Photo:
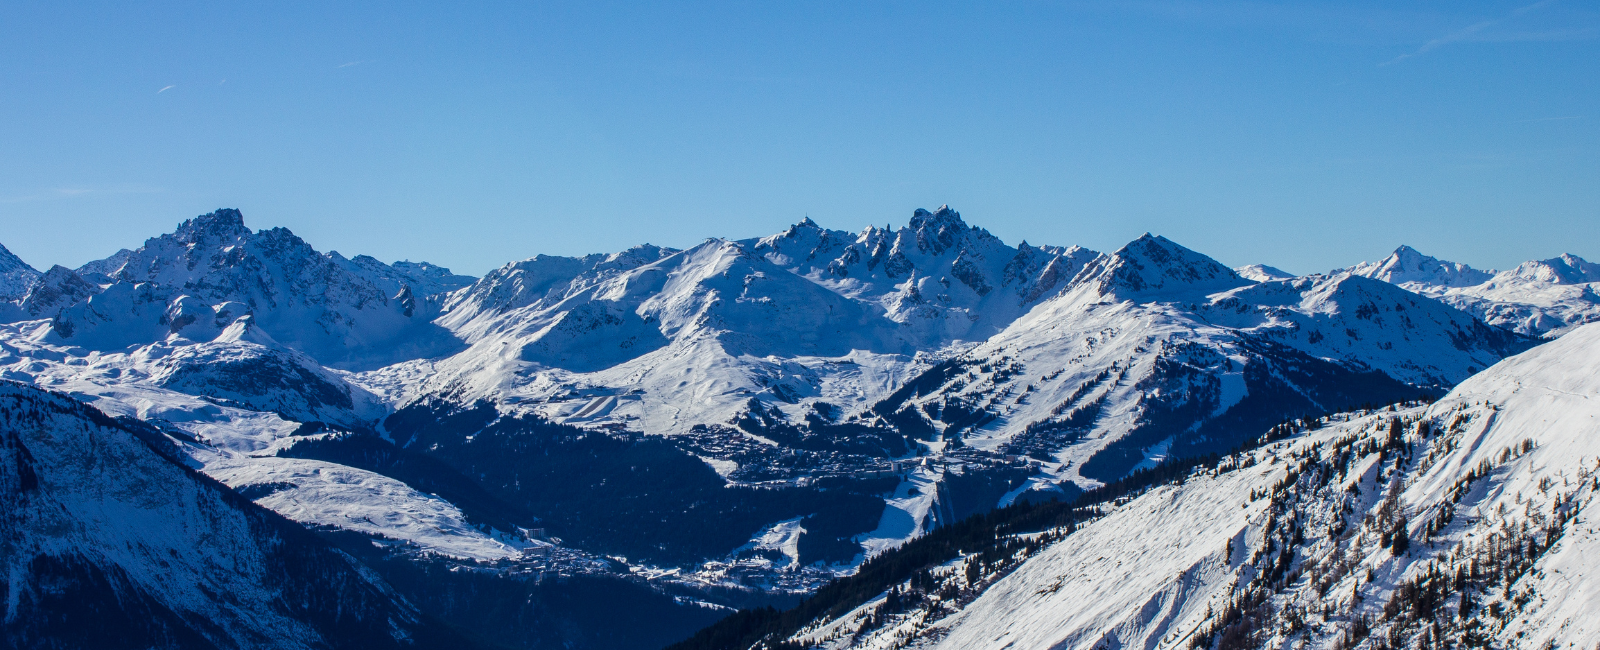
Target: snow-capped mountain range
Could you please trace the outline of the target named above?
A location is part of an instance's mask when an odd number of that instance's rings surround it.
[[[1526,262],[1508,271],[1480,271],[1464,264],[1442,261],[1425,255],[1407,246],[1402,246],[1380,262],[1360,264],[1345,270],[1352,274],[1382,280],[1442,301],[1474,315],[1493,325],[1532,336],[1554,337],[1575,326],[1600,319],[1600,266],[1568,253],[1551,259]]]
[[[534,256],[472,279],[433,265],[320,252],[284,228],[251,231],[235,209],[184,220],[174,231],[81,267],[39,272],[0,248],[0,378],[53,391],[110,416],[145,422],[191,467],[286,518],[382,554],[381,566],[498,566],[494,576],[606,576],[672,606],[739,607],[805,592],[918,535],[999,506],[1073,497],[1168,461],[1227,452],[1287,420],[1439,396],[1500,361],[1600,317],[1600,267],[1570,255],[1497,274],[1435,260],[1404,246],[1385,261],[1300,278],[1260,264],[1236,269],[1149,233],[1115,251],[1005,243],[946,207],[915,211],[906,227],[831,231],[807,219],[769,238],[711,239],[682,251],[648,245],[586,257]],[[433,602],[424,585],[397,601]],[[459,602],[420,615],[457,617]],[[407,585],[411,568],[384,574]]]

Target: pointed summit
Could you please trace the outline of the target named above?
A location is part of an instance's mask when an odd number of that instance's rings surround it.
[[[1160,299],[1196,294],[1203,295],[1240,287],[1251,283],[1232,270],[1209,257],[1186,248],[1163,237],[1146,233],[1111,255],[1100,259],[1084,271],[1089,281],[1098,283],[1102,292],[1122,298],[1147,300]]]
[[[920,208],[915,210],[909,225],[914,230],[920,230],[927,227],[949,225],[961,227],[966,226],[959,213],[946,205],[942,205],[936,210],[931,212],[926,209]]]
[[[930,255],[938,255],[955,245],[962,234],[969,229],[958,212],[946,205],[942,205],[938,210],[931,212],[920,208],[915,211],[908,227],[913,232],[917,250]]]
[[[1487,281],[1493,277],[1493,272],[1480,271],[1464,264],[1440,260],[1422,253],[1407,245],[1401,245],[1391,255],[1376,263],[1362,263],[1348,269],[1351,274],[1380,280],[1399,285],[1413,283],[1426,286],[1443,287],[1460,287],[1473,286]]]
[[[196,243],[220,241],[248,236],[252,233],[244,224],[242,214],[238,209],[223,208],[182,222],[175,231],[174,236],[183,243]]]

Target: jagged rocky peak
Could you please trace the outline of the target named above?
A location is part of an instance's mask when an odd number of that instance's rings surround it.
[[[1412,283],[1438,287],[1463,287],[1476,285],[1487,281],[1493,277],[1494,272],[1475,269],[1465,264],[1441,260],[1424,254],[1409,246],[1402,245],[1386,258],[1378,262],[1359,264],[1348,269],[1349,273],[1401,285]]]
[[[970,229],[958,212],[945,205],[932,212],[920,208],[915,211],[908,227],[915,233],[917,249],[921,252],[931,255],[938,255],[955,245],[963,233]]]
[[[1080,280],[1094,283],[1102,293],[1128,299],[1161,299],[1208,294],[1244,286],[1251,283],[1231,269],[1209,257],[1181,246],[1161,236],[1146,233],[1111,255],[1101,258],[1084,270]]]
[[[186,243],[207,243],[247,237],[252,233],[245,225],[242,214],[238,209],[222,208],[182,222],[173,234],[176,239]]]
[[[501,314],[519,309],[546,307],[561,301],[571,294],[596,285],[619,275],[678,254],[680,250],[647,244],[642,244],[619,252],[607,254],[598,253],[577,257],[540,254],[528,259],[506,264],[490,272],[461,291],[451,295],[444,305],[446,325],[453,328],[465,327],[467,322],[484,315]]]

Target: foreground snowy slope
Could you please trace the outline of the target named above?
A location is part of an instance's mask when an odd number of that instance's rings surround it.
[[[1179,481],[1112,504],[1101,515],[1007,571],[994,574],[971,557],[933,568],[933,582],[902,587],[896,601],[922,604],[889,608],[882,596],[842,616],[815,621],[794,638],[824,647],[1057,648],[1437,647],[1438,643],[1516,647],[1593,647],[1600,642],[1600,537],[1591,524],[1600,482],[1600,325],[1590,325],[1475,375],[1432,405],[1320,420],[1300,435],[1290,424],[1273,430],[1292,439],[1226,458]]]
[[[118,422],[67,397],[0,380],[0,557],[7,607],[0,625],[7,647],[211,647],[226,648],[433,647],[461,643],[420,618],[416,610],[365,569],[299,527],[251,503],[217,483],[185,467],[164,436],[140,422]]]

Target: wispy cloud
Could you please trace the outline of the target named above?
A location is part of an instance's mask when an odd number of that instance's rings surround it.
[[[1538,118],[1519,120],[1514,121],[1513,123],[1532,123],[1539,122],[1562,121],[1580,119],[1584,116],[1579,115],[1577,116],[1563,116]]]
[[[150,194],[164,192],[163,188],[135,183],[120,183],[108,185],[93,185],[63,186],[48,188],[6,196],[0,196],[0,204],[14,204],[67,199],[98,194],[108,195],[131,194]]]
[[[1379,64],[1380,67],[1393,65],[1402,61],[1422,55],[1428,52],[1453,43],[1475,40],[1480,40],[1478,34],[1509,19],[1521,16],[1554,3],[1559,0],[1540,0],[1531,4],[1516,8],[1500,18],[1478,22],[1446,35],[1426,42],[1416,50]]]
[[[168,85],[158,90],[156,94],[161,94],[168,90],[172,89],[176,87],[176,85]]]
[[[1539,31],[1498,31],[1493,33],[1476,36],[1470,40],[1478,42],[1546,42],[1585,40],[1592,40],[1600,37],[1600,27],[1587,27]]]
[[[345,68],[355,66],[364,62],[362,61],[350,61],[336,66],[336,68]]]

